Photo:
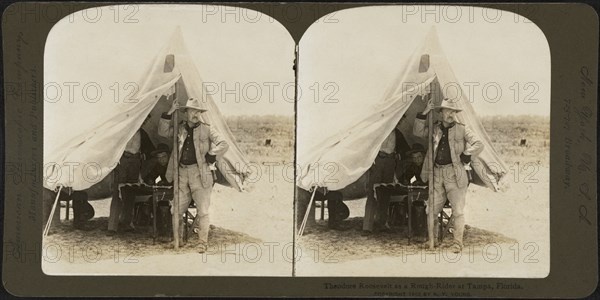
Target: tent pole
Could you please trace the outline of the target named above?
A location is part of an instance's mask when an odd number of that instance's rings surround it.
[[[173,205],[174,207],[172,216],[173,240],[174,249],[178,249],[180,245],[179,244],[179,226],[180,222],[179,222],[182,217],[178,210],[179,210],[179,184],[178,180],[179,174],[179,158],[178,135],[178,111],[176,110],[173,114],[173,146],[172,150],[174,155],[173,166],[174,170],[173,191]],[[175,83],[175,95],[173,101],[177,101],[177,83]]]
[[[428,211],[427,215],[428,237],[428,246],[430,250],[434,250],[434,229],[435,225],[434,206],[434,165],[435,161],[433,137],[433,109],[428,114],[428,148],[431,155],[430,161],[428,165],[428,179],[429,185],[428,194]],[[432,101],[430,98],[428,101]]]
[[[49,231],[50,227],[55,211],[57,204],[58,203],[60,194],[62,189],[62,185],[58,187],[60,188],[59,189],[51,210],[49,218],[44,229],[43,236],[44,237],[46,237]]]

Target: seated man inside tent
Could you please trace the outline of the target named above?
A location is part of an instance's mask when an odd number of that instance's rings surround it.
[[[363,234],[367,235],[373,232],[373,230],[386,230],[390,228],[387,224],[389,205],[389,198],[383,197],[376,202],[373,188],[376,183],[392,183],[394,179],[394,174],[397,161],[403,158],[400,155],[411,149],[399,128],[407,116],[403,115],[393,130],[388,135],[380,147],[379,152],[372,166],[368,171],[368,177],[366,187],[367,198],[363,223]]]
[[[397,163],[395,173],[396,177],[401,184],[406,185],[412,184],[415,185],[426,185],[421,178],[421,174],[423,163],[424,163],[425,149],[423,145],[419,143],[415,143],[409,151],[405,152],[406,159],[401,160]],[[415,182],[411,182],[414,177]]]
[[[114,185],[112,201],[111,201],[107,235],[111,236],[116,234],[121,223],[124,227],[124,231],[129,232],[136,230],[132,224],[134,209],[134,202],[137,191],[137,187],[122,184],[138,184],[140,181],[140,171],[142,162],[145,157],[149,157],[151,153],[155,148],[147,133],[140,127],[128,142],[118,164],[114,170]],[[149,114],[142,126],[150,119]]]
[[[166,178],[166,174],[170,151],[169,146],[161,142],[155,150],[150,153],[150,157],[143,161],[141,168],[141,177],[144,183],[147,187],[141,185],[139,190],[134,191],[136,196],[149,195],[150,191],[154,191],[154,189],[149,187],[163,186],[168,189],[172,185]],[[152,206],[153,201],[152,197],[148,197],[143,203],[136,200],[134,212],[134,225],[139,225],[144,226],[152,223]],[[158,211],[157,221],[159,229],[165,227],[164,221],[171,218],[168,209],[169,205],[168,200],[173,199],[169,196],[167,200],[159,201],[162,199],[157,199]]]
[[[166,173],[169,160],[170,151],[169,146],[163,143],[159,143],[155,151],[151,151],[150,158],[146,160],[142,166],[141,173],[143,181],[148,185],[168,185],[170,184],[166,177]]]
[[[409,151],[405,152],[404,159],[401,160],[396,164],[395,175],[399,183],[406,186],[410,185],[419,186],[424,186],[428,185],[421,179],[421,173],[424,161],[424,157],[426,151],[423,145],[415,142]],[[398,202],[393,204],[392,204],[390,217],[392,225],[404,226],[407,218],[407,202]],[[380,197],[386,194],[381,193]],[[425,198],[422,200],[426,200],[426,196]]]

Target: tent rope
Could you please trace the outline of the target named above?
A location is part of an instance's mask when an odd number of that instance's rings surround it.
[[[304,216],[303,221],[299,230],[298,235],[298,236],[302,236],[308,219],[309,214],[313,204],[315,195],[317,190],[317,187],[315,186],[310,200],[306,211]]]
[[[45,228],[44,227],[43,237],[46,237],[49,231],[53,217],[55,212],[56,206],[58,202],[59,197],[63,186],[61,185],[58,190],[57,195],[53,204],[50,214],[49,218],[47,221]]]

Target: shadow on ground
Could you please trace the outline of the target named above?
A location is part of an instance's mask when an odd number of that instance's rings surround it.
[[[135,257],[166,254],[183,254],[196,252],[199,245],[198,239],[191,233],[186,244],[177,250],[173,249],[170,235],[164,234],[159,235],[158,239],[153,243],[152,226],[137,226],[135,232],[121,232],[113,236],[107,236],[107,229],[108,219],[104,216],[87,221],[88,231],[73,229],[71,221],[62,221],[58,224],[54,224],[44,243],[48,252],[60,246],[61,251],[78,251],[86,255],[70,255],[75,259],[74,263],[88,261],[97,261],[107,259],[113,259],[117,250],[121,253]],[[211,229],[209,233],[209,243],[212,250],[224,249],[228,245],[260,242],[261,240],[239,232],[211,225]]]
[[[362,232],[363,217],[355,217],[343,221],[342,226],[347,230],[332,230],[327,227],[326,221],[320,221],[317,226],[306,230],[301,239],[302,247],[325,249],[333,249],[337,261],[344,261],[373,258],[379,256],[399,256],[411,252],[415,253],[426,248],[426,233],[414,236],[409,243],[408,236],[408,230],[406,226],[393,227],[386,232],[376,232],[365,236]],[[481,251],[487,245],[517,242],[516,240],[494,232],[466,225],[464,236],[464,245],[474,250],[474,254]],[[443,249],[452,246],[452,233],[447,233],[441,244],[435,249]]]

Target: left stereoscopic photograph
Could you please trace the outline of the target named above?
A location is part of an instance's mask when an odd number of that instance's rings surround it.
[[[42,270],[48,275],[147,275],[288,276],[292,273],[293,234],[294,150],[294,42],[284,27],[272,18],[252,10],[220,6],[192,5],[125,5],[101,7],[75,12],[61,20],[52,28],[45,45],[44,62],[44,217]]]

